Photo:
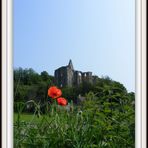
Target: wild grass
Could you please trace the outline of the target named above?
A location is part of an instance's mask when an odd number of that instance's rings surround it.
[[[71,110],[68,110],[64,107],[54,106],[54,104],[46,114],[43,114],[37,109],[33,115],[29,114],[23,114],[21,108],[16,115],[14,113],[14,147],[17,148],[134,148],[134,138],[135,134],[134,133],[135,129],[134,122],[134,109],[130,106],[125,103],[120,104],[115,102],[102,102],[96,97],[91,93],[86,95],[87,98],[80,107],[71,104]]]

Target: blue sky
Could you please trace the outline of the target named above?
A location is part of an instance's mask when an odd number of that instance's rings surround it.
[[[126,87],[128,91],[135,91],[135,0],[14,0],[14,20],[13,24],[14,30],[14,67],[32,68],[39,73],[45,70],[52,75],[54,74],[54,70],[63,65],[67,65],[70,59],[72,59],[75,70],[88,71],[92,71],[94,75],[103,76],[108,76],[114,80],[121,82]]]

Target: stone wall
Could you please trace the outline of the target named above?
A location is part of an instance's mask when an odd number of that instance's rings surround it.
[[[55,71],[55,75],[54,73],[56,85],[59,87],[66,87],[66,86],[70,87],[74,86],[78,86],[82,83],[84,82],[95,83],[95,82],[97,78],[97,76],[92,76],[92,72],[87,72],[75,71],[73,67],[72,61],[70,60],[68,65],[66,66],[61,67],[56,70]]]
[[[55,69],[55,74],[54,74],[56,85],[60,87],[64,87],[67,86],[67,68],[66,67],[62,67],[60,68],[56,70]]]

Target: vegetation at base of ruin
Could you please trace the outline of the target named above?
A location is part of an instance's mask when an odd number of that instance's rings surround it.
[[[20,68],[14,70],[14,140],[14,147],[19,148],[39,147],[48,148],[50,147],[55,148],[61,147],[62,148],[121,148],[129,147],[130,148],[135,147],[135,108],[134,104],[135,98],[135,94],[132,92],[127,92],[126,88],[120,83],[112,80],[108,77],[98,78],[96,85],[87,84],[89,83],[82,84],[78,87],[63,88],[62,91],[64,97],[68,99],[70,105],[64,106],[50,106],[47,102],[48,98],[47,93],[48,88],[54,84],[54,77],[50,75],[45,71],[40,74],[36,73],[33,69],[24,69]],[[78,98],[79,94],[86,99],[79,102]]]
[[[14,70],[14,102],[25,102],[29,100],[34,100],[43,104],[47,101],[47,91],[49,87],[55,85],[54,81],[54,77],[50,75],[45,71],[44,71],[39,74],[32,69],[26,69],[18,68]],[[117,101],[124,100],[128,99],[129,101],[134,103],[134,100],[135,96],[134,92],[127,92],[126,88],[120,82],[114,81],[108,77],[106,76],[106,77],[98,78],[96,84],[93,85],[86,82],[79,85],[81,86],[73,87],[69,87],[61,88],[64,96],[70,101],[73,100],[74,104],[75,103],[79,102],[78,97],[79,95],[83,96],[87,93],[91,91],[100,99],[103,101],[106,99],[110,98],[117,99]]]

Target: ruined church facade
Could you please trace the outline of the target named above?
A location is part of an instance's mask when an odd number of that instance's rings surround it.
[[[81,83],[86,82],[90,83],[92,84],[96,82],[97,76],[93,76],[92,73],[93,72],[83,72],[75,70],[74,69],[72,62],[72,60],[70,60],[68,65],[67,66],[63,66],[55,70],[54,74],[55,80],[56,85],[59,87],[66,87],[79,86]]]

